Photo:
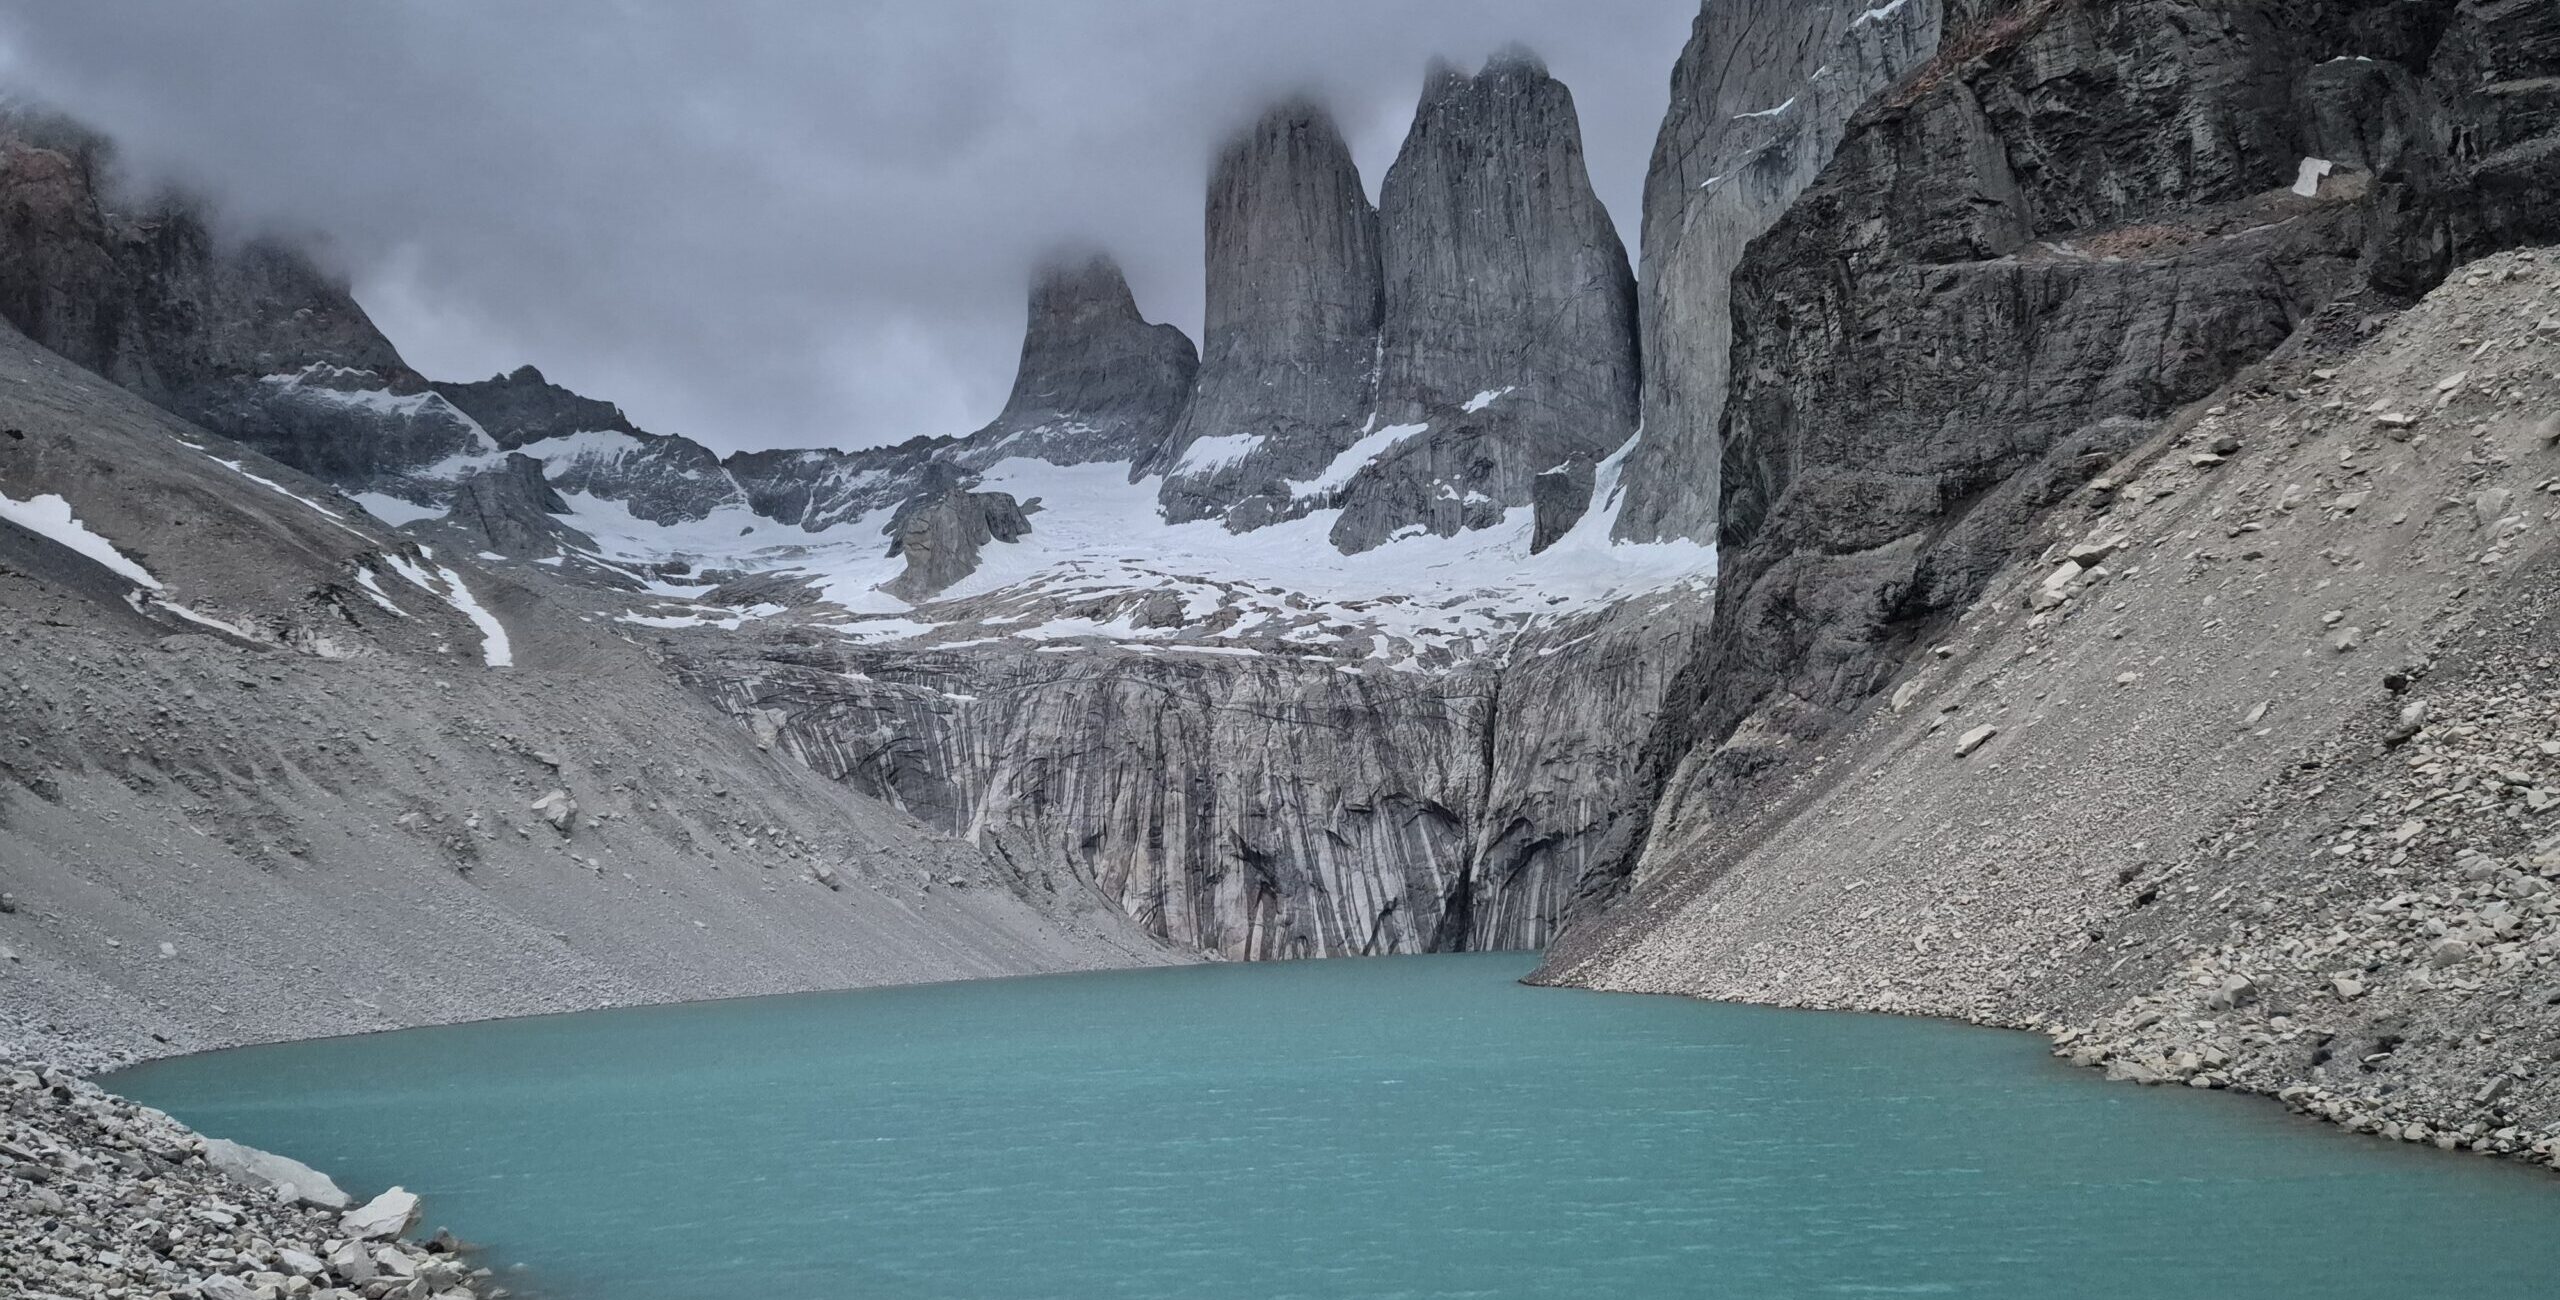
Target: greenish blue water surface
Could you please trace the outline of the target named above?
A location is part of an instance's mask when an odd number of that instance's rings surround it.
[[[229,1051],[145,1065],[108,1082],[207,1131],[305,1159],[364,1196],[400,1181],[522,1289],[570,1300],[706,1300],[711,1297],[1820,1297],[2548,1297],[2560,1293],[2560,1181],[2534,1171],[2346,1135],[2258,1099],[2112,1084],[2049,1059],[2039,1039],[1927,1021],[1813,1013],[1519,987],[1527,956],[1487,955],[1206,967],[759,999],[507,1021]]]

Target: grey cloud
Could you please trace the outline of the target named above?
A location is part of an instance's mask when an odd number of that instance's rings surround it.
[[[1147,314],[1198,332],[1202,192],[1215,143],[1274,93],[1311,87],[1333,103],[1372,190],[1394,155],[1431,56],[1470,62],[1515,39],[1540,51],[1578,98],[1596,182],[1632,248],[1642,172],[1695,0],[1331,0],[1227,5],[1156,0],[676,4],[586,0],[354,3],[349,0],[94,0],[65,4],[0,2],[0,73],[9,88],[68,110],[117,137],[133,172],[205,192],[243,225],[318,235],[411,363],[439,377],[477,378],[530,360],[559,382],[621,403],[643,427],[692,435],[720,448],[874,444],[975,428],[1000,408],[1019,341],[1025,275],[1049,248],[1089,243],[1121,258]]]

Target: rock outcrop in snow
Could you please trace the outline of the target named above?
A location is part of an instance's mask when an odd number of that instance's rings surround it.
[[[890,555],[904,558],[907,568],[881,588],[905,600],[923,600],[976,571],[983,546],[1015,542],[1032,529],[1021,503],[1007,493],[954,490],[909,504],[894,524]]]
[[[621,502],[635,517],[665,526],[704,519],[721,510],[747,507],[747,495],[711,450],[686,437],[651,433],[636,426],[612,403],[583,396],[548,381],[539,370],[529,365],[484,381],[436,383],[437,391],[480,425],[499,448],[526,453],[542,463],[544,475],[556,489]]]

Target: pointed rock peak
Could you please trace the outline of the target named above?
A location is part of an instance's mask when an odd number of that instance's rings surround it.
[[[1311,93],[1297,92],[1275,101],[1251,123],[1232,134],[1222,152],[1226,156],[1252,153],[1275,141],[1295,135],[1311,136],[1348,156],[1347,145],[1329,107]]]
[[[967,462],[977,454],[1031,457],[1065,465],[1140,458],[1159,444],[1187,401],[1197,369],[1197,354],[1190,340],[1174,326],[1148,323],[1139,312],[1122,271],[1110,256],[1088,248],[1056,252],[1041,263],[1032,278],[1025,335],[1011,395],[996,421],[971,436],[953,453]]]
[[[503,448],[511,450],[538,440],[579,432],[614,431],[636,435],[642,433],[614,403],[584,396],[552,382],[537,368],[528,364],[486,380],[471,382],[435,382],[428,385],[477,423]]]
[[[1464,87],[1471,79],[1466,70],[1446,57],[1434,56],[1426,66],[1422,98],[1426,103]]]
[[[1140,319],[1133,297],[1120,266],[1109,255],[1098,252],[1053,255],[1043,262],[1035,274],[1030,295],[1030,316],[1035,327],[1044,322],[1092,320],[1098,318]]]
[[[1429,66],[1416,112],[1416,129],[1437,115],[1466,102],[1486,103],[1515,94],[1568,93],[1550,73],[1543,60],[1524,45],[1512,44],[1497,51],[1472,75],[1443,59],[1434,59]]]
[[[1552,77],[1544,60],[1526,45],[1515,42],[1502,47],[1489,58],[1480,74],[1481,77],[1514,77],[1527,80],[1546,80]]]

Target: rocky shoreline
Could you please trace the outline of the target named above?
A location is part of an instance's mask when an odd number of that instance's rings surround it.
[[[28,1300],[386,1300],[491,1300],[509,1295],[451,1234],[439,1231],[424,1242],[405,1240],[420,1220],[419,1198],[396,1187],[359,1206],[325,1176],[284,1158],[197,1134],[160,1111],[128,1101],[50,1067],[0,1064],[0,1282]]]

